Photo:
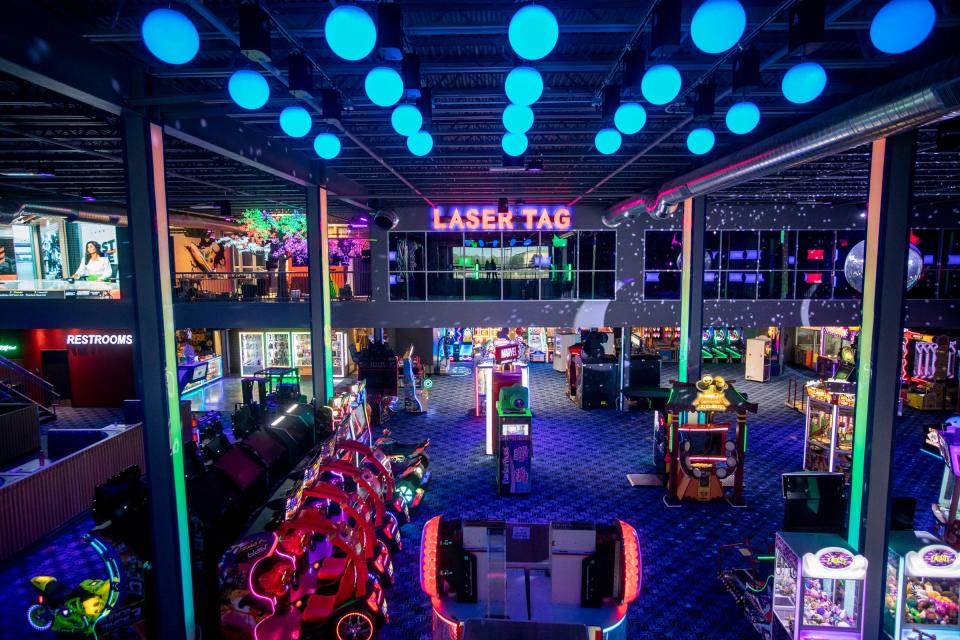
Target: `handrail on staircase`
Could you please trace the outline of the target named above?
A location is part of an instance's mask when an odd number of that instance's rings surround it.
[[[3,356],[0,356],[0,365],[16,370],[34,381],[47,388],[52,393],[58,396],[54,388],[53,384],[36,374],[28,370],[17,363]]]
[[[38,375],[31,372],[17,363],[0,355],[0,370],[6,371],[11,378],[6,386],[15,394],[36,404],[52,417],[56,417],[56,406],[59,396],[52,384]]]

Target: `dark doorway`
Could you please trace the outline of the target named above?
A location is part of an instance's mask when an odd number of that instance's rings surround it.
[[[60,398],[65,400],[71,398],[71,389],[68,359],[68,350],[41,350],[41,373],[42,377],[53,385],[55,391],[59,394]]]

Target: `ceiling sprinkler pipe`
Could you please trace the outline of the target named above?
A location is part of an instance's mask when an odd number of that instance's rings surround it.
[[[70,221],[79,221],[120,226],[127,226],[127,214],[121,209],[80,210],[70,207],[25,203],[16,212],[17,216],[29,215],[51,217],[60,217]],[[168,217],[168,225],[193,229],[214,230],[230,233],[240,233],[244,230],[241,225],[213,219],[170,213]]]
[[[960,56],[952,56],[944,61],[822,113],[769,138],[664,184],[655,192],[647,192],[627,199],[609,208],[603,218],[604,225],[617,227],[633,214],[646,213],[657,219],[666,217],[685,199],[705,195],[808,162],[839,153],[866,143],[919,127],[953,115],[960,107]]]

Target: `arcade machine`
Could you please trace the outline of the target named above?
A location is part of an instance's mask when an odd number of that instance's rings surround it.
[[[837,373],[839,368],[856,360],[856,340],[859,333],[859,327],[841,327],[821,327],[817,360],[816,365],[816,371],[821,378],[828,379],[838,378]]]
[[[487,455],[495,455],[495,438],[497,433],[496,416],[497,418],[496,403],[502,388],[517,384],[529,389],[529,368],[527,363],[519,360],[520,350],[516,342],[502,339],[494,342],[493,355],[492,359],[474,362],[475,386],[475,416],[485,415],[485,450]]]
[[[497,483],[499,495],[525,495],[531,492],[530,470],[532,455],[532,415],[529,409],[529,390],[520,384],[500,388],[497,404],[497,424],[494,447],[497,452]]]
[[[358,380],[365,381],[368,402],[371,410],[371,421],[374,426],[379,426],[388,420],[390,415],[389,407],[393,400],[398,395],[397,356],[388,344],[379,339],[373,341],[357,354]]]
[[[936,522],[936,531],[946,543],[956,548],[960,548],[960,521],[958,521],[958,507],[960,507],[960,484],[957,480],[960,476],[960,416],[955,416],[947,419],[943,429],[937,433],[938,446],[945,466],[939,497],[937,503],[932,505],[932,509]]]
[[[782,373],[783,365],[782,333],[779,326],[768,326],[766,334],[770,341],[770,375],[774,377],[778,376]]]
[[[731,327],[712,327],[713,335],[713,344],[711,348],[717,361],[736,362],[740,362],[743,357],[743,350],[742,329]]]
[[[905,330],[904,332],[901,395],[903,402],[914,409],[923,410],[941,410],[955,405],[956,398],[948,398],[948,394],[956,394],[956,385],[947,386],[957,380],[957,340],[944,335],[936,336]]]
[[[702,330],[701,339],[701,356],[704,363],[710,362],[715,363],[725,361],[725,356],[716,351],[714,347],[715,339],[714,337],[715,329],[711,327],[707,327]]]
[[[850,482],[854,436],[854,426],[856,391],[856,384],[838,380],[816,380],[806,383],[804,389],[807,396],[803,469],[810,471],[840,472],[844,475],[846,482]]]
[[[892,640],[915,640],[919,638],[935,638],[939,640],[960,640],[960,622],[958,618],[958,602],[960,598],[960,557],[956,551],[928,533],[913,531],[890,531],[888,541],[884,626],[885,635]]]
[[[610,341],[610,333],[593,330],[583,330],[581,334],[579,354],[571,354],[571,363],[568,367],[568,381],[570,390],[574,391],[572,398],[581,409],[607,408],[616,407],[620,390],[619,363],[615,355],[608,355],[606,346]]]
[[[458,338],[459,350],[456,359],[457,361],[468,362],[473,359],[476,339],[474,330],[470,328],[456,328],[459,334]]]
[[[544,363],[548,361],[547,330],[542,327],[529,327],[527,331],[528,358],[530,362],[537,362]]]
[[[420,563],[421,589],[430,597],[433,614],[433,640],[478,640],[482,638],[549,638],[553,640],[626,640],[628,605],[636,599],[641,588],[642,566],[636,529],[618,519],[611,524],[563,523],[506,523],[501,520],[448,520],[436,515],[423,528]]]
[[[404,405],[404,412],[418,414],[427,412],[428,400],[428,394],[424,387],[423,369],[418,358],[414,354],[414,347],[412,343],[402,356],[400,366]]]
[[[812,533],[778,532],[775,539],[775,565],[773,591],[774,638],[790,638],[794,640],[860,640],[862,636],[862,623],[863,595],[867,564],[866,558],[856,554],[843,537],[834,533]]]
[[[665,418],[655,423],[654,458],[657,469],[663,469],[666,476],[667,502],[676,504],[685,499],[704,501],[726,498],[733,506],[743,506],[743,464],[746,446],[746,429],[747,413],[757,413],[757,405],[749,402],[721,377],[707,375],[695,384],[671,381],[672,387],[666,406]],[[731,425],[730,417],[736,420]]]
[[[765,382],[770,380],[771,372],[771,364],[772,342],[767,336],[751,338],[746,341],[745,366],[745,379],[749,381]]]
[[[566,372],[568,365],[568,355],[570,347],[579,343],[580,339],[580,333],[571,329],[558,329],[554,336],[554,344],[553,367],[554,371]]]

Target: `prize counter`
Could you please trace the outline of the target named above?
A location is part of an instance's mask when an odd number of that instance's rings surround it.
[[[217,355],[199,359],[193,362],[182,362],[177,365],[179,391],[181,396],[187,394],[215,381],[222,379],[223,375],[222,357]]]

